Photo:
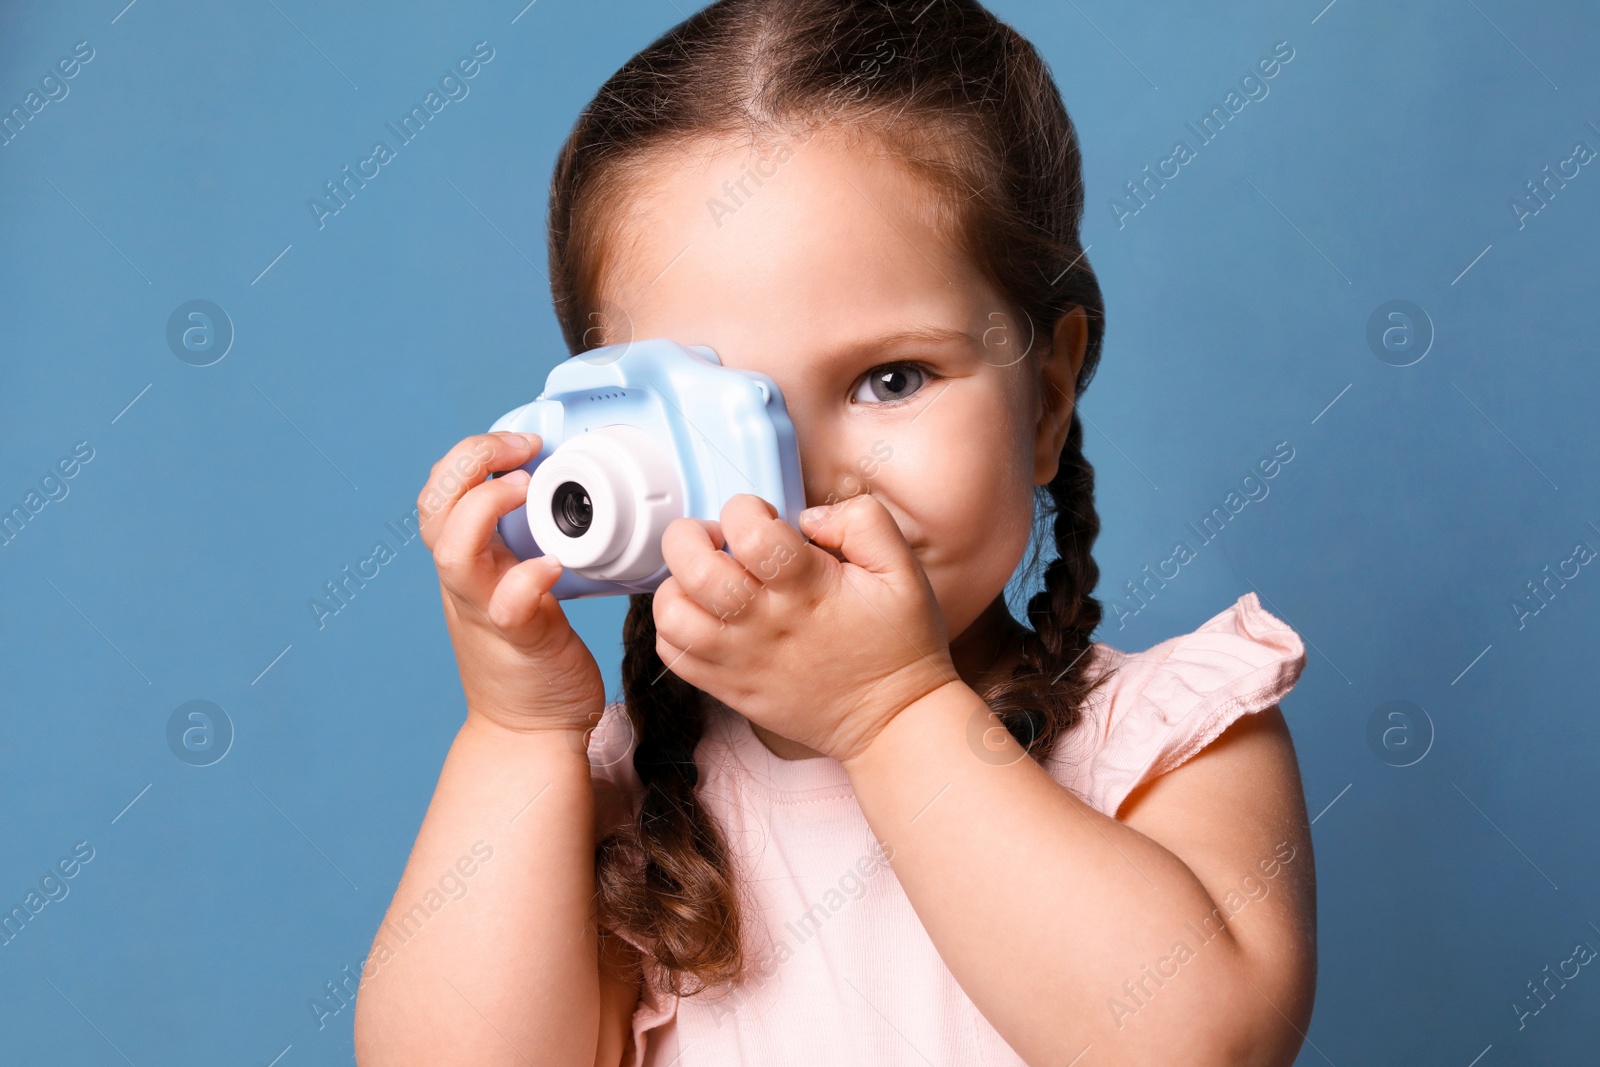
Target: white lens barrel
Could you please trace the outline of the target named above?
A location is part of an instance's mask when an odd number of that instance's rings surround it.
[[[535,469],[528,487],[526,512],[532,534],[541,551],[584,576],[602,580],[639,580],[652,574],[664,564],[659,541],[668,523],[683,514],[684,495],[675,468],[660,443],[636,427],[618,424],[583,433],[562,443]],[[572,535],[562,529],[554,515],[559,490],[569,481],[582,487],[589,501],[589,528]]]

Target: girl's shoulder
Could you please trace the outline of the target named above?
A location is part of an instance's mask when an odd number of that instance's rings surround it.
[[[1242,716],[1272,708],[1292,689],[1306,665],[1305,645],[1292,627],[1263,608],[1253,590],[1188,634],[1173,637],[1141,652],[1124,652],[1102,642],[1094,642],[1089,678],[1106,677],[1082,708],[1082,721],[1063,736],[1045,764],[1054,777],[1102,813],[1114,817],[1124,800],[1136,787],[1178,766],[1194,756]]]

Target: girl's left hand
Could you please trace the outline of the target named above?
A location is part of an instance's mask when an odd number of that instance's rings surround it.
[[[956,679],[944,618],[928,579],[891,514],[877,497],[861,495],[801,514],[801,532],[781,519],[769,502],[751,494],[738,494],[726,502],[719,521],[679,518],[665,528],[662,549],[671,574],[654,594],[658,655],[671,671],[773,733],[843,762],[863,752],[889,720],[917,699]]]

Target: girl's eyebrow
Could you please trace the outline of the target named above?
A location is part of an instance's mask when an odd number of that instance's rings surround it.
[[[923,325],[903,328],[872,337],[855,340],[839,346],[827,353],[824,358],[829,361],[852,362],[864,357],[869,357],[875,352],[916,345],[960,343],[964,345],[980,344],[981,340],[964,331],[932,325]]]

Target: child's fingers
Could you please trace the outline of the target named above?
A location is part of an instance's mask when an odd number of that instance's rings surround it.
[[[761,584],[739,561],[721,550],[723,539],[719,524],[707,520],[677,519],[667,525],[662,538],[663,557],[671,573],[671,579],[687,598],[704,610],[719,617],[735,610],[759,591]]]
[[[496,524],[500,517],[525,502],[530,475],[519,470],[475,487],[467,492],[451,511],[434,547],[433,555],[440,575],[459,594],[480,606],[492,595],[496,571],[495,562],[487,550],[496,533]]]
[[[801,529],[817,546],[838,550],[849,562],[885,577],[916,567],[915,557],[896,521],[880,499],[864,493],[831,506],[808,509],[800,514]]]
[[[491,622],[505,634],[512,635],[528,627],[539,612],[542,598],[549,592],[562,573],[562,566],[554,557],[540,556],[522,562],[508,569],[497,584],[487,606],[486,613]]]
[[[698,655],[716,662],[720,645],[719,638],[729,622],[742,608],[741,602],[731,598],[709,609],[689,596],[675,576],[670,576],[656,589],[651,606],[658,637],[681,649],[695,648]]]
[[[472,489],[484,481],[489,473],[518,467],[536,454],[542,443],[539,435],[496,432],[470,436],[457,443],[431,468],[429,476],[418,497],[419,531],[426,546],[432,550],[455,505]]]
[[[747,570],[772,591],[803,588],[820,580],[828,562],[824,553],[814,552],[801,533],[778,516],[770,502],[752,494],[737,494],[726,503],[722,511],[722,529],[730,549]]]
[[[664,637],[658,631],[656,639],[656,651],[665,668],[690,685],[696,685],[694,668],[698,665],[695,658],[688,654],[688,649],[680,648]]]

